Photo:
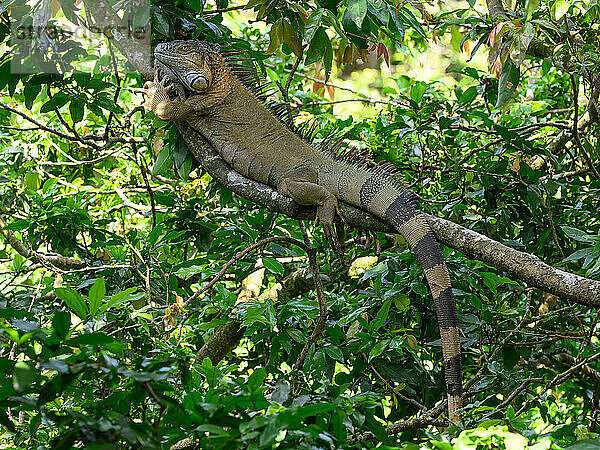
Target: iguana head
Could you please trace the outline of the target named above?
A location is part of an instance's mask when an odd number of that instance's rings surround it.
[[[154,49],[155,62],[155,71],[159,78],[166,76],[169,82],[178,84],[189,94],[207,94],[213,97],[225,97],[230,91],[230,70],[226,62],[220,53],[218,45],[196,40],[185,41],[179,40],[158,44]],[[182,90],[176,87],[178,93],[182,96]]]

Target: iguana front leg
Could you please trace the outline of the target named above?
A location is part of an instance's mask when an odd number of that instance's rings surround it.
[[[169,122],[174,121],[176,122],[188,119],[190,117],[194,114],[194,107],[186,101],[172,100],[169,96],[166,85],[167,77],[164,77],[157,81],[156,76],[154,82],[149,84],[147,91],[150,98],[150,108],[155,115],[161,120],[165,120]]]
[[[167,76],[161,79],[149,84],[147,91],[149,95],[150,107],[156,116],[162,120],[169,121],[184,121],[195,115],[202,114],[206,110],[201,100],[200,96],[189,96],[185,101],[171,100],[166,87]]]
[[[343,259],[343,255],[333,223],[336,213],[342,218],[336,196],[323,187],[317,184],[317,174],[314,169],[307,167],[300,167],[286,172],[276,187],[281,194],[293,198],[298,204],[309,206],[317,205],[317,211],[316,222],[322,224],[326,237],[338,255]]]

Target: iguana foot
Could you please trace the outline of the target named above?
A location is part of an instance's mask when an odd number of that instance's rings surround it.
[[[342,247],[340,244],[334,225],[334,221],[336,214],[343,220],[337,199],[334,195],[322,186],[317,183],[317,173],[312,169],[302,166],[287,172],[277,185],[278,191],[282,194],[292,198],[299,204],[309,206],[317,205],[316,223],[321,223],[327,240],[343,262],[344,258]]]
[[[321,223],[326,238],[329,243],[342,262],[344,261],[344,253],[336,230],[334,226],[334,221],[336,214],[344,221],[336,198],[332,196],[326,200],[323,204],[317,207],[317,211],[315,225]]]

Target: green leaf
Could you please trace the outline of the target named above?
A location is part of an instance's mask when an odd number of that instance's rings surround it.
[[[368,5],[367,0],[348,0],[346,13],[348,14],[348,18],[359,28],[361,28],[365,17],[368,11]]]
[[[397,16],[403,19],[403,22],[410,24],[412,28],[416,30],[423,38],[427,39],[428,37],[425,31],[417,19],[411,11],[405,6],[397,10]]]
[[[165,227],[164,224],[158,224],[158,225],[154,227],[148,236],[148,244],[153,247],[156,243],[158,239],[163,232]]]
[[[116,341],[116,339],[102,332],[96,332],[80,335],[66,341],[66,344],[73,347],[80,347],[86,345],[104,346],[105,345]]]
[[[97,313],[102,314],[110,308],[115,307],[122,304],[127,302],[131,302],[139,300],[145,296],[145,293],[142,292],[137,294],[133,294],[137,289],[137,287],[131,287],[114,295],[107,301],[101,305]]]
[[[340,362],[343,362],[344,360],[343,352],[337,347],[333,346],[327,346],[322,349],[329,357]]]
[[[1,424],[9,431],[13,433],[16,433],[16,429],[14,424],[10,418],[9,418],[7,413],[8,412],[3,409],[1,410],[0,411],[0,424]]]
[[[279,0],[265,0],[258,12],[257,15],[256,20],[258,21],[262,20],[274,9],[277,4]]]
[[[23,361],[19,361],[15,363],[13,371],[13,389],[17,392],[23,392],[30,386],[34,383],[37,375],[37,373],[33,367]]]
[[[171,155],[171,146],[165,145],[159,152],[156,158],[156,160],[152,168],[152,176],[164,175],[167,171],[173,165],[173,161]]]
[[[88,308],[83,297],[74,290],[70,288],[56,288],[55,293],[57,297],[64,301],[67,306],[74,311],[76,315],[80,317],[83,321],[86,319],[88,312]]]
[[[36,191],[40,188],[41,184],[41,178],[40,174],[36,172],[30,171],[25,174],[25,185],[28,190],[31,191],[35,192]]]
[[[333,54],[331,42],[323,27],[319,27],[317,30],[306,54],[305,60],[305,64],[309,65],[319,61],[323,61],[326,72],[326,79],[328,79],[331,71]]]
[[[32,109],[35,98],[37,97],[41,90],[41,84],[36,84],[26,83],[24,89],[23,93],[24,95],[26,108],[30,110]]]
[[[598,238],[594,236],[588,234],[583,231],[573,227],[567,226],[560,226],[561,230],[570,238],[576,241],[589,244],[594,244]]]
[[[271,395],[271,401],[281,404],[285,403],[288,400],[291,389],[290,384],[285,381],[281,380],[277,382],[277,383]]]
[[[78,12],[73,0],[60,0],[61,8],[66,18],[74,24],[77,25],[80,23],[80,18],[77,12]]]
[[[568,11],[571,6],[572,2],[567,0],[557,0],[553,2],[551,7],[551,11],[554,16],[555,21],[557,21]]]
[[[188,176],[191,171],[193,163],[193,158],[183,138],[178,134],[176,136],[175,144],[173,147],[173,158],[177,172],[181,179],[187,180]]]
[[[379,330],[386,320],[387,320],[390,308],[393,298],[390,298],[383,303],[383,305],[378,312],[375,320],[371,321],[370,328],[373,332]]]
[[[459,96],[458,102],[464,105],[471,103],[477,96],[477,88],[474,86],[472,86],[468,88]]]
[[[323,15],[325,14],[325,10],[323,8],[319,8],[311,13],[305,25],[304,36],[304,42],[308,44],[312,42],[316,32],[321,25]]]
[[[271,29],[269,33],[270,42],[265,54],[269,55],[276,51],[280,46],[283,40],[284,31],[283,18],[281,18],[271,25]]]
[[[41,189],[43,194],[48,194],[48,193],[53,186],[58,182],[59,178],[55,177],[51,178],[47,178],[44,182]]]
[[[497,287],[496,278],[495,274],[488,272],[483,272],[480,274],[484,283],[493,293],[495,296],[497,293]]]
[[[155,32],[155,31],[164,36],[168,38],[171,36],[171,25],[167,15],[163,14],[162,10],[158,7],[154,6],[152,8],[152,31]]]
[[[291,24],[286,21],[288,20],[283,20],[283,40],[290,49],[298,58],[302,57],[303,50],[299,39],[297,30]]]
[[[589,247],[587,248],[581,249],[574,252],[568,256],[564,258],[561,262],[565,262],[576,261],[594,254],[594,252],[593,247]]]
[[[214,387],[218,385],[219,380],[223,375],[220,369],[214,366],[209,358],[204,358],[200,367],[199,366],[199,371],[205,376],[209,386]]]
[[[62,311],[57,311],[54,315],[52,319],[52,327],[56,332],[59,338],[65,339],[68,333],[71,323],[71,317],[69,313]]]
[[[390,20],[390,9],[387,3],[382,0],[367,0],[368,6],[368,13],[375,17],[379,23],[383,26],[387,26]]]
[[[109,95],[105,92],[98,94],[94,97],[95,105],[99,106],[115,114],[121,114],[124,112],[121,106],[115,103],[113,99],[107,96]]]
[[[90,289],[88,297],[88,301],[90,312],[91,317],[95,317],[102,300],[106,294],[105,280],[101,277],[96,279],[93,285]]]
[[[16,253],[13,258],[12,263],[14,270],[18,272],[22,267],[25,260],[24,257],[20,254]]]
[[[540,2],[540,0],[527,0],[526,2],[527,20],[530,20],[533,14],[533,12],[535,12],[539,6]]]
[[[4,89],[4,87],[8,84],[10,79],[11,79],[11,60],[7,59],[4,63],[0,64],[0,90]],[[3,5],[7,2],[5,2],[1,5]]]
[[[58,92],[57,94],[45,103],[44,103],[40,109],[40,113],[46,113],[52,111],[61,107],[67,104],[69,100],[69,96],[63,92]]]
[[[284,267],[280,262],[273,258],[268,257],[264,257],[262,260],[265,267],[269,272],[281,275],[283,275],[284,271]]]
[[[294,329],[288,329],[287,332],[293,340],[301,344],[305,344],[307,342],[307,338],[306,335],[298,330]]]
[[[504,64],[500,74],[498,86],[498,98],[495,107],[498,108],[502,107],[513,95],[517,88],[520,77],[520,70],[515,66],[510,57],[509,57]]]
[[[247,378],[247,385],[250,392],[255,392],[261,387],[264,380],[266,376],[266,369],[262,367],[253,371],[251,375]]]
[[[186,5],[191,9],[197,12],[201,12],[203,8],[204,4],[204,0],[185,0]]]
[[[150,23],[150,10],[149,3],[141,3],[136,9],[133,14],[133,18],[131,20],[132,28],[134,32],[140,32],[146,28]],[[199,2],[202,0],[198,0]]]
[[[191,266],[187,266],[179,269],[174,272],[175,275],[179,277],[186,278],[187,278],[198,273],[206,271],[206,265],[193,265]]]
[[[69,109],[71,116],[72,122],[76,123],[80,122],[83,118],[84,115],[85,101],[78,97],[71,100],[69,105]]]
[[[418,104],[421,100],[427,90],[429,86],[427,83],[419,81],[412,85],[411,88],[410,93],[410,97],[414,102]]]

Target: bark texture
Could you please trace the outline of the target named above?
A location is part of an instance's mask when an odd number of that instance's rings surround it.
[[[504,271],[512,278],[523,281],[529,285],[577,303],[589,306],[600,306],[600,281],[590,279],[555,268],[545,263],[536,256],[516,250],[469,229],[444,219],[427,215],[428,220],[438,241],[465,254],[470,258],[482,261]],[[279,212],[298,219],[314,218],[315,209],[298,205],[290,199],[281,195],[273,188],[246,178],[234,171],[223,161],[203,138],[186,124],[182,123],[178,127],[190,150],[210,175],[222,184],[238,194],[273,211]],[[344,203],[339,203],[347,223],[355,227],[377,231],[395,232],[392,227],[367,213]]]

